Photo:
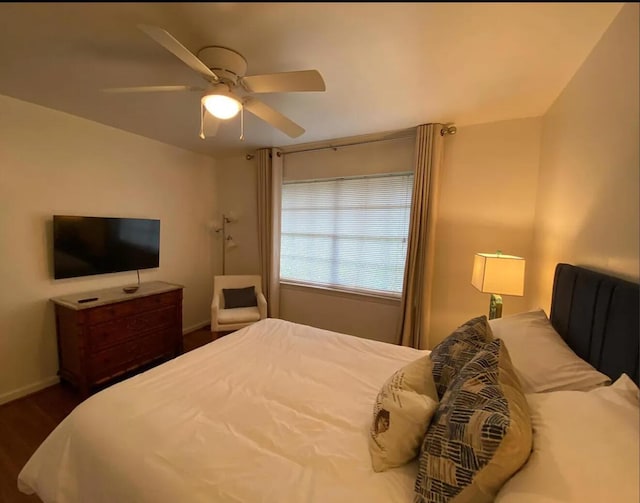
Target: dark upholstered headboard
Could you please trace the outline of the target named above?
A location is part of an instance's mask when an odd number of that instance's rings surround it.
[[[554,281],[550,319],[552,324],[575,353],[615,381],[623,372],[639,384],[640,336],[640,308],[639,285],[634,283],[580,267],[560,263],[556,268]]]

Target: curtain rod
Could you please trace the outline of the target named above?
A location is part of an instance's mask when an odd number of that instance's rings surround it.
[[[411,128],[398,132],[395,136],[389,137],[357,141],[332,145],[330,144],[325,146],[311,147],[293,150],[285,150],[281,147],[277,154],[278,157],[288,154],[292,154],[311,151],[325,150],[330,149],[336,150],[341,147],[372,143],[376,142],[387,141],[410,138],[415,136],[416,128]],[[457,131],[456,126],[452,123],[443,124],[440,132],[441,136],[451,135],[455,135]],[[253,154],[246,154],[246,160],[251,160],[256,156]],[[271,153],[269,153],[269,157],[271,157]]]
[[[341,143],[333,145],[331,144],[325,146],[315,147],[311,147],[293,150],[282,150],[277,153],[278,156],[303,152],[331,149],[336,150],[341,147],[372,143],[376,142],[387,141],[409,138],[415,136],[415,127],[407,130],[403,131],[392,137],[357,141],[346,143]]]

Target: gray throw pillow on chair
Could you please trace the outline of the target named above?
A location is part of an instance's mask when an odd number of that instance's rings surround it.
[[[245,288],[231,289],[222,289],[224,300],[224,305],[225,309],[249,307],[257,306],[257,298],[254,285]]]

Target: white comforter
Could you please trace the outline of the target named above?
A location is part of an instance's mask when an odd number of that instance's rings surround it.
[[[18,483],[24,493],[36,492],[45,503],[223,502],[332,503],[412,502],[417,462],[382,473],[372,472],[367,442],[374,400],[381,385],[396,370],[426,352],[321,330],[269,318],[98,393],[77,407],[45,440],[20,473]]]

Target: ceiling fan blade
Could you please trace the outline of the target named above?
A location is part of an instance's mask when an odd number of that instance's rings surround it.
[[[248,76],[242,78],[242,82],[249,91],[255,93],[294,92],[325,91],[326,87],[323,79],[320,73],[316,70],[306,70],[304,71],[297,71],[258,75]]]
[[[165,86],[151,86],[129,87],[106,88],[101,90],[102,92],[111,93],[126,93],[149,92],[158,92],[181,91],[204,91],[204,89],[198,87],[183,85],[167,85]]]
[[[158,27],[142,24],[137,26],[151,38],[177,57],[194,70],[210,80],[218,82],[219,78],[207,66],[170,34],[166,31]]]
[[[295,123],[279,112],[260,101],[252,97],[248,97],[244,102],[244,108],[251,113],[280,130],[292,138],[295,138],[303,134],[305,130],[297,124]]]

